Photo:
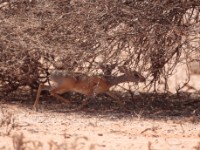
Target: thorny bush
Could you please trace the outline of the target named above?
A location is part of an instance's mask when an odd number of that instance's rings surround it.
[[[60,69],[65,69],[71,71],[79,71],[87,73],[95,74],[99,73],[100,65],[109,64],[126,65],[144,74],[151,81],[146,85],[150,88],[157,83],[161,77],[167,79],[172,72],[177,63],[182,62],[199,61],[199,57],[193,57],[199,55],[200,45],[200,0],[143,0],[111,0],[59,0],[1,0],[0,5],[0,95],[6,95],[20,87],[28,86],[32,89],[37,88],[39,82],[44,82],[48,80],[49,70],[53,68]]]

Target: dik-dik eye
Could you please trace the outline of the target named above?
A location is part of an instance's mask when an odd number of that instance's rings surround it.
[[[134,74],[134,77],[139,78],[141,77],[137,74]]]

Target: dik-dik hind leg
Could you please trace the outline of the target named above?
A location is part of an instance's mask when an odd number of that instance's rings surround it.
[[[40,84],[38,88],[38,89],[35,101],[33,107],[35,111],[38,111],[38,106],[40,95],[42,90],[49,90],[53,87],[45,85],[41,84]],[[58,91],[62,90],[64,88],[60,87],[58,88],[56,88],[50,91],[50,94],[55,97],[62,101],[63,102],[67,104],[71,103],[69,101],[69,100],[66,99],[62,97],[55,93]]]
[[[63,87],[59,87],[57,88],[56,88],[50,91],[50,94],[60,100],[66,104],[70,104],[70,101],[67,99],[66,99],[56,93],[63,90]]]
[[[44,89],[49,90],[50,88],[50,86],[45,85],[41,84],[40,83],[38,88],[36,97],[33,107],[35,111],[38,111],[38,108],[39,98],[42,90],[46,90]]]

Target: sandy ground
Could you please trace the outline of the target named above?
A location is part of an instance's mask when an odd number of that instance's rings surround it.
[[[16,102],[0,102],[0,149],[20,149],[62,149],[85,150],[91,149],[98,150],[106,149],[113,150],[117,149],[122,150],[126,149],[159,150],[174,150],[183,149],[187,150],[194,149],[200,149],[200,124],[198,121],[194,122],[191,121],[191,117],[166,117],[148,118],[140,114],[129,114],[120,112],[112,113],[87,113],[86,111],[72,112],[68,112],[62,109],[62,104],[56,103],[47,108],[43,103],[43,105],[40,112],[34,112],[31,105],[19,104]],[[60,106],[60,110],[58,110]]]
[[[103,98],[104,101],[97,101],[92,104],[86,109],[82,111],[72,111],[59,102],[51,101],[52,97],[44,97],[40,102],[40,112],[35,112],[32,108],[33,100],[27,102],[27,96],[25,101],[15,96],[12,101],[0,100],[0,150],[44,150],[70,149],[75,150],[125,150],[196,150],[200,150],[200,92],[196,90],[196,93],[186,93],[182,92],[176,95],[154,95],[150,94],[138,95],[131,98],[128,92],[129,97],[122,97],[126,100],[124,108],[118,110],[114,105]],[[187,76],[182,73],[174,76],[174,78],[169,80],[170,84],[170,90],[174,91],[177,86],[187,79]],[[200,85],[199,79],[199,75],[192,75],[190,85],[194,86],[198,90]],[[179,71],[184,70],[180,66]]]

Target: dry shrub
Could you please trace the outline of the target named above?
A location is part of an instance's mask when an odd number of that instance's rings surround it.
[[[161,76],[166,80],[171,73],[178,62],[189,62],[194,60],[193,55],[199,55],[200,41],[200,5],[199,0],[181,0],[177,1],[167,0],[147,0],[143,1],[137,0],[114,0],[110,1],[88,0],[64,0],[60,1],[52,0],[20,0],[16,1],[4,0],[0,2],[0,35],[0,91],[1,95],[5,95],[23,86],[28,86],[32,89],[36,88],[44,77],[43,83],[48,80],[49,70],[53,67],[59,69],[65,69],[71,71],[79,71],[87,73],[95,74],[99,73],[99,65],[111,63],[109,64],[126,65],[140,72],[145,73],[146,77],[150,79],[148,86],[150,88],[158,82]]]
[[[36,150],[44,149],[43,146],[42,142],[40,141],[27,140],[27,139],[24,135],[23,133],[17,134],[17,133],[12,136],[13,149],[16,150],[33,150],[38,149]]]
[[[13,130],[14,129],[16,125],[15,123],[15,119],[12,113],[6,112],[4,112],[1,108],[0,112],[1,110],[0,115],[0,127],[4,129],[4,131],[2,132],[0,132],[0,136],[6,136],[10,135]]]

